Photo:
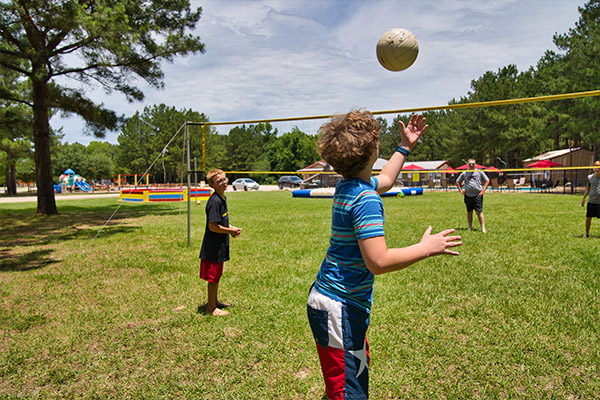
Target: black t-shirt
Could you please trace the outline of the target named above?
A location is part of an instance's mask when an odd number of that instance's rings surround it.
[[[215,222],[224,227],[229,227],[229,219],[226,198],[221,198],[215,191],[209,198],[206,205],[206,226],[200,254],[200,258],[211,262],[220,263],[229,260],[229,234],[217,233],[210,231],[209,226],[209,222]]]

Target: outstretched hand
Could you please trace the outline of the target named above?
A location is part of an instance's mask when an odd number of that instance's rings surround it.
[[[461,236],[447,236],[456,231],[453,229],[448,229],[431,236],[432,228],[430,225],[424,233],[420,243],[426,247],[429,256],[435,256],[444,254],[453,255],[459,255],[459,253],[450,249],[450,248],[462,245]]]
[[[413,114],[409,122],[408,126],[403,125],[405,124],[400,119],[399,123],[402,129],[401,132],[401,141],[400,146],[408,147],[410,151],[427,128],[429,126],[425,124],[426,120],[422,114]]]

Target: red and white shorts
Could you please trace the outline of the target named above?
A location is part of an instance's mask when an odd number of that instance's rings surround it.
[[[370,314],[351,305],[345,304],[321,294],[313,287],[310,292],[307,306],[308,318],[316,344],[326,388],[327,395],[330,400],[355,399],[368,399],[368,367],[370,362],[369,347],[366,336]]]

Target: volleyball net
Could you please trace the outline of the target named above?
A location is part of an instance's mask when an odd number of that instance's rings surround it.
[[[584,186],[596,156],[592,151],[578,147],[572,147],[559,154],[543,154],[530,160],[522,166],[507,168],[504,161],[498,158],[503,164],[489,165],[482,169],[489,175],[497,179],[499,189],[504,184],[507,190],[511,190],[514,182],[515,188],[535,190],[562,187],[564,192],[574,192],[576,188]],[[207,158],[207,134],[228,130],[227,135],[231,135],[234,131],[239,135],[256,132],[256,129],[263,129],[267,135],[281,135],[298,130],[308,135],[316,135],[320,126],[334,115],[316,115],[300,117],[213,122],[186,122],[186,134],[194,136],[200,134],[202,141],[200,165],[188,166],[188,174],[192,174],[194,181],[203,180],[206,172]],[[336,175],[334,171],[320,169],[307,160],[306,165],[300,167],[279,169],[259,160],[253,163],[226,169],[231,181],[238,178],[249,177],[273,185],[281,175],[299,175],[308,186],[327,186],[336,180],[327,176]],[[371,111],[372,115],[384,117],[404,115],[432,111],[461,110],[565,100],[599,96],[600,90],[589,91],[555,95],[466,103],[376,111]],[[399,184],[438,188],[449,185],[461,171],[454,172],[450,165],[431,167],[408,159],[399,178]],[[230,150],[242,154],[255,150],[250,148],[253,144],[240,141],[236,149]],[[551,167],[529,168],[524,165],[543,160],[554,162]],[[282,149],[282,151],[294,151],[294,149]],[[374,167],[374,173],[378,174],[378,169]],[[190,134],[189,129],[195,130]]]

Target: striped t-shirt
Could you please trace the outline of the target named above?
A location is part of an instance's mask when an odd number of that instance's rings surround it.
[[[339,181],[333,199],[331,235],[330,244],[315,281],[315,288],[324,295],[347,304],[351,304],[370,313],[372,303],[374,275],[367,268],[364,261],[357,240],[379,236],[383,236],[384,213],[382,201],[376,190],[378,183],[377,178],[371,178],[370,184],[358,178]]]

